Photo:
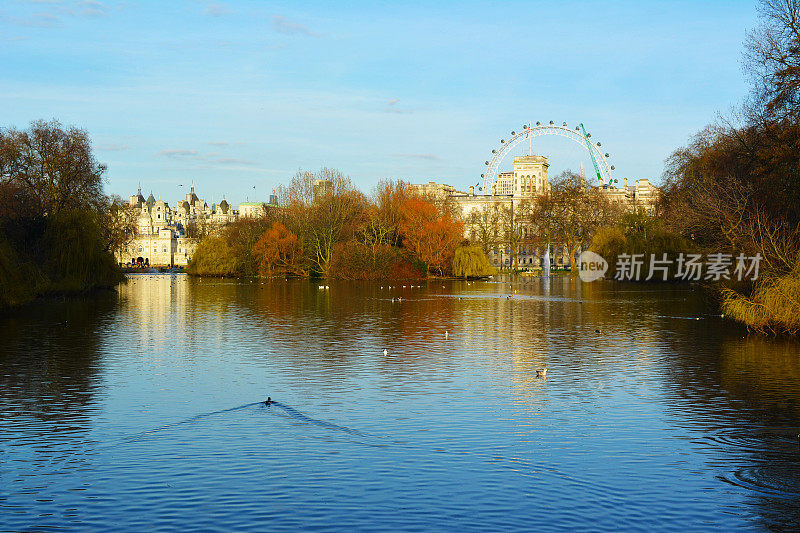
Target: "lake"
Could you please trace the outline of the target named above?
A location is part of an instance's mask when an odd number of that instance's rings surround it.
[[[0,531],[320,530],[422,531],[643,530],[675,531],[789,529],[800,528],[800,342],[755,336],[717,316],[700,291],[687,286],[586,283],[567,277],[520,277],[485,282],[435,281],[386,283],[214,280],[175,275],[132,275],[128,284],[99,296],[35,304],[0,320]],[[545,367],[546,379],[535,377]]]

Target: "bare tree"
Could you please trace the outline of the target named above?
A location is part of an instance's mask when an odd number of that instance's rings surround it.
[[[523,200],[514,205],[513,201],[510,205],[503,208],[500,213],[500,221],[502,230],[502,243],[507,246],[511,255],[511,266],[513,270],[517,267],[517,262],[521,244],[524,242],[527,234],[526,227],[530,220],[531,204],[528,200]]]
[[[583,248],[588,247],[594,234],[600,227],[612,225],[618,220],[621,214],[620,208],[606,197],[600,188],[587,186],[575,172],[565,171],[552,182],[550,191],[535,200],[530,217],[533,230],[533,242],[546,245],[563,244],[569,253],[570,265],[574,265],[576,254]]]
[[[489,205],[485,205],[478,209],[471,211],[467,217],[466,222],[470,238],[470,240],[480,244],[485,254],[490,255],[501,242],[500,222],[501,216],[501,209],[499,203],[494,202]]]
[[[337,170],[323,167],[319,172],[300,171],[292,179],[288,187],[279,188],[279,200],[284,207],[284,223],[298,238],[313,271],[323,276],[328,274],[335,244],[341,240],[349,233],[354,233],[363,220],[365,208],[365,197],[353,187],[349,179]]]
[[[744,63],[746,72],[750,75],[753,87],[754,108],[763,113],[765,117],[780,120],[800,116],[800,0],[761,0],[759,7],[761,24],[748,35]]]
[[[98,210],[104,206],[105,200],[102,189],[102,175],[107,167],[97,162],[93,154],[88,133],[84,130],[73,127],[63,128],[58,121],[45,122],[40,120],[32,123],[27,131],[12,129],[0,131],[0,182],[9,182],[25,189],[33,200],[42,215],[56,214],[64,209],[87,208]]]

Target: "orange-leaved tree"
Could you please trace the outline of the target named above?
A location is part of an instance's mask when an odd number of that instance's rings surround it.
[[[276,273],[305,274],[297,263],[296,259],[298,244],[298,237],[277,220],[261,236],[253,248],[253,254],[259,263],[259,272],[263,277]]]
[[[435,205],[418,196],[409,196],[405,201],[403,207],[403,218],[400,225],[403,236],[403,245],[416,254],[419,259],[427,265],[428,271],[437,271],[441,275],[453,256],[456,248],[461,242],[463,238],[463,223],[453,217],[449,211],[445,209],[441,210]]]

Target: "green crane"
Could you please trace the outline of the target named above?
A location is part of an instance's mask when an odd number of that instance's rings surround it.
[[[581,122],[580,125],[581,131],[587,146],[596,174],[597,178],[601,183],[603,181],[601,175],[600,169],[596,159],[593,152],[593,145],[589,139],[589,135],[586,131],[583,124]]]

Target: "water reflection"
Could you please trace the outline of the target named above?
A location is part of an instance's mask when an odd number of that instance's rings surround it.
[[[143,524],[197,528],[248,528],[268,515],[271,529],[297,529],[317,520],[363,529],[459,528],[468,529],[592,528],[611,531],[621,527],[698,530],[762,525],[773,529],[800,522],[797,434],[800,430],[800,353],[797,342],[763,340],[723,321],[698,291],[682,286],[582,283],[570,277],[500,279],[492,282],[433,281],[402,285],[329,282],[329,290],[302,280],[269,282],[195,279],[184,276],[134,276],[114,297],[68,302],[0,321],[0,331],[9,341],[0,360],[3,460],[0,485],[15,487],[0,497],[0,516],[17,510],[16,530],[50,524],[32,514],[80,513],[78,524],[110,525],[107,516],[124,522],[141,514]],[[90,508],[88,501],[63,496],[80,487],[105,504]],[[256,402],[270,395],[287,408],[274,410]],[[43,498],[70,500],[70,507],[34,501]],[[207,514],[218,498],[230,505]],[[547,379],[536,378],[536,368],[548,367]],[[42,482],[57,470],[61,480]],[[68,457],[66,465],[51,460]]]
[[[0,351],[0,490],[0,523],[4,513],[34,507],[39,500],[54,501],[53,486],[56,482],[54,475],[61,466],[76,469],[86,466],[85,451],[94,443],[89,435],[97,407],[97,396],[102,389],[102,337],[107,334],[109,321],[115,310],[115,295],[107,293],[83,299],[51,302],[22,309],[0,320],[0,336],[3,340],[3,347]],[[59,519],[69,516],[73,508],[67,506],[59,509]]]
[[[754,522],[764,527],[773,528],[780,524],[800,524],[800,396],[797,385],[800,381],[800,348],[796,342],[786,339],[766,339],[755,336],[732,335],[722,329],[710,329],[705,332],[702,345],[692,344],[679,337],[669,340],[676,350],[675,369],[667,386],[671,405],[670,414],[679,419],[681,424],[695,428],[700,434],[696,441],[697,447],[723,452],[709,457],[707,461],[716,471],[719,480],[747,490],[747,501],[754,516]]]

